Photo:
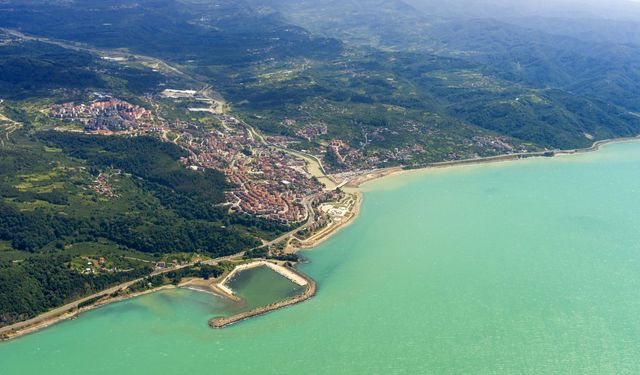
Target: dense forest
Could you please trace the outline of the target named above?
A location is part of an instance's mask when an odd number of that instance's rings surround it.
[[[82,275],[73,271],[68,267],[71,257],[63,255],[43,254],[28,258],[23,262],[17,264],[5,261],[0,261],[0,326],[31,318],[39,313],[128,280],[147,274],[151,269],[141,268],[129,272],[107,273],[96,275]]]
[[[1,98],[16,100],[38,97],[46,97],[62,89],[73,89],[84,90],[89,89],[106,90],[123,95],[139,95],[157,88],[160,83],[165,82],[166,78],[157,72],[139,67],[127,67],[120,65],[106,62],[91,54],[61,47],[53,44],[34,41],[26,41],[21,43],[0,44],[0,94]]]
[[[223,65],[252,63],[268,58],[284,58],[304,56],[319,57],[336,54],[342,47],[338,40],[313,36],[305,29],[288,24],[276,15],[257,11],[241,1],[224,0],[213,3],[197,1],[179,2],[172,0],[142,0],[131,6],[124,1],[83,0],[80,5],[54,1],[50,2],[17,1],[11,4],[11,10],[4,13],[1,26],[26,30],[38,34],[65,40],[73,40],[105,48],[119,48],[125,46],[138,52],[173,60],[197,60],[206,64]],[[215,27],[210,27],[211,22],[215,22]]]
[[[15,11],[5,12],[0,25],[39,35],[85,43],[104,48],[123,48],[172,61],[217,89],[233,106],[233,110],[267,133],[294,135],[297,130],[311,124],[325,123],[329,131],[304,147],[310,148],[337,138],[355,147],[367,146],[366,155],[384,155],[397,148],[421,147],[429,151],[414,156],[413,164],[440,161],[463,155],[490,155],[497,151],[469,145],[469,138],[501,135],[518,148],[572,148],[589,146],[594,140],[639,134],[640,120],[634,113],[638,111],[636,82],[640,74],[637,65],[640,49],[631,45],[607,45],[518,26],[503,20],[456,20],[424,15],[404,1],[366,0],[367,8],[352,0],[338,3],[323,0],[315,2],[249,0],[206,3],[196,1],[146,0],[129,7],[126,0],[107,2],[85,0],[71,4],[59,0],[45,3],[9,1]],[[296,125],[283,126],[284,117],[296,120]],[[367,138],[365,134],[377,133],[385,135]]]
[[[151,137],[112,137],[76,134],[50,131],[37,134],[38,138],[53,146],[62,148],[64,152],[73,157],[85,160],[92,166],[96,168],[110,167],[120,169],[146,181],[146,186],[153,190],[165,188],[170,189],[172,193],[188,199],[197,199],[205,204],[214,204],[222,202],[224,198],[223,191],[228,187],[223,173],[210,169],[202,171],[195,171],[186,168],[178,162],[179,158],[188,156],[187,152],[173,143],[163,142]]]
[[[149,272],[149,263],[136,263],[130,272],[82,274],[70,266],[72,259],[79,256],[100,257],[107,250],[115,256],[131,255],[148,259],[162,259],[163,254],[198,253],[213,257],[237,253],[259,245],[258,236],[270,238],[289,229],[281,224],[244,215],[230,214],[215,204],[222,202],[224,189],[229,187],[220,173],[215,171],[195,171],[185,168],[178,159],[186,154],[178,146],[148,137],[132,138],[82,135],[76,133],[36,132],[33,136],[21,131],[12,135],[13,143],[0,147],[0,295],[0,325],[24,319],[66,302]],[[97,173],[115,168],[122,170],[113,181],[119,196],[107,200],[90,189]],[[218,269],[197,270],[205,276],[217,275]],[[94,249],[86,244],[100,243],[104,250]],[[174,277],[187,277],[182,273]]]
[[[105,209],[102,215],[94,211],[87,216],[75,210],[74,197],[60,189],[47,192],[21,191],[8,183],[2,186],[4,202],[0,202],[1,217],[0,222],[0,240],[10,241],[14,249],[34,252],[55,241],[67,243],[103,238],[125,247],[145,252],[203,252],[215,255],[231,254],[253,246],[259,242],[251,236],[244,233],[245,228],[275,235],[287,229],[285,226],[264,220],[242,216],[230,215],[223,209],[214,205],[223,201],[223,191],[227,186],[223,175],[215,170],[193,171],[182,166],[177,160],[185,153],[177,146],[147,137],[134,138],[93,136],[71,133],[46,132],[38,134],[36,142],[43,141],[52,146],[62,147],[67,158],[78,158],[86,161],[89,173],[107,168],[117,168],[133,176],[132,183],[142,193],[154,198],[146,206],[140,202],[127,202],[131,207],[125,211]],[[24,170],[35,171],[41,162],[32,156],[24,158],[19,157],[27,150],[0,150],[3,155],[4,179],[11,179],[13,172]],[[67,206],[68,214],[60,215],[60,209],[52,210],[39,206],[32,210],[19,210],[9,202],[16,200],[28,202],[28,198],[53,204]],[[154,205],[160,207],[157,212]]]

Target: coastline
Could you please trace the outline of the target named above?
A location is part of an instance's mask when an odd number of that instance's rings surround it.
[[[386,177],[410,173],[423,172],[435,169],[441,169],[453,167],[479,165],[515,161],[532,158],[545,157],[551,158],[559,156],[579,154],[598,151],[603,146],[611,144],[640,141],[640,135],[638,136],[609,139],[593,142],[592,146],[583,148],[573,149],[559,149],[522,153],[507,154],[492,156],[432,163],[421,167],[410,169],[406,169],[402,167],[390,167],[371,171],[363,176],[358,176],[349,182],[344,186],[360,193],[360,188],[366,183]]]
[[[640,136],[603,140],[594,142],[592,146],[580,149],[558,150],[550,150],[537,152],[510,154],[479,158],[434,163],[424,167],[412,169],[405,169],[401,167],[392,167],[371,171],[365,175],[356,177],[344,186],[349,189],[349,193],[355,194],[356,198],[351,214],[342,221],[323,230],[304,241],[301,241],[301,245],[293,249],[294,253],[298,251],[315,247],[329,239],[343,228],[349,226],[359,215],[363,197],[360,189],[364,184],[387,177],[399,175],[411,172],[424,172],[434,169],[442,169],[460,166],[467,166],[514,161],[538,157],[553,157],[599,151],[603,145],[636,141],[640,141]],[[304,293],[295,297],[224,318],[214,318],[209,321],[209,326],[216,329],[223,328],[238,322],[268,313],[272,311],[300,303],[316,295],[317,287],[316,282],[308,276],[291,268],[287,268],[309,282],[308,286]]]
[[[113,297],[109,297],[87,306],[80,307],[75,310],[66,312],[43,320],[35,324],[3,332],[0,336],[0,341],[7,341],[27,335],[67,320],[74,320],[81,314],[115,302],[120,302],[129,299],[157,292],[163,290],[178,288],[173,285],[164,285],[156,288],[121,296]]]
[[[360,213],[360,207],[363,200],[362,193],[359,191],[355,191],[350,193],[355,195],[355,202],[349,216],[348,216],[342,221],[324,229],[305,240],[302,240],[300,246],[295,247],[291,252],[294,253],[301,250],[310,249],[315,247],[326,241],[341,230],[345,228],[355,221]]]
[[[300,246],[295,246],[292,251],[294,253],[301,250],[313,248],[328,240],[342,229],[352,224],[359,215],[363,198],[361,188],[364,184],[384,178],[409,173],[424,172],[433,169],[441,169],[460,166],[468,166],[521,160],[536,157],[552,157],[598,151],[601,147],[610,144],[640,141],[640,136],[595,141],[590,147],[578,149],[560,150],[551,150],[536,152],[509,154],[478,158],[434,163],[423,167],[412,169],[405,169],[401,167],[392,167],[373,170],[348,181],[345,185],[345,190],[357,197],[350,214],[341,221],[327,228],[323,229],[306,240],[302,240]],[[0,328],[0,341],[6,341],[26,335],[54,325],[65,320],[75,319],[82,313],[113,303],[167,289],[177,288],[173,285],[165,285],[156,288],[116,297],[106,297],[90,305],[66,311],[56,315],[42,319],[38,316],[32,319],[39,319],[35,324],[28,324],[29,320]],[[293,272],[309,282],[305,292],[298,296],[226,318],[214,318],[209,321],[209,325],[213,328],[221,328],[242,320],[247,319],[302,302],[314,296],[317,289],[316,281],[293,268],[287,267]],[[213,281],[197,279],[191,279],[182,283],[178,287],[196,286],[193,289],[212,293],[238,302],[238,297],[220,287]]]
[[[28,321],[22,322],[18,328],[10,329],[11,325],[6,327],[0,336],[0,342],[9,341],[48,328],[64,321],[77,319],[83,313],[111,304],[169,289],[183,288],[195,291],[208,293],[237,302],[242,301],[230,289],[223,287],[223,283],[235,272],[237,268],[221,280],[213,279],[208,280],[197,278],[186,279],[178,285],[164,285],[154,288],[138,292],[113,297],[107,296],[89,305],[80,307],[54,315],[45,319],[41,319],[35,324],[23,324]],[[305,290],[302,294],[264,306],[228,317],[222,318],[214,318],[209,321],[209,326],[214,327],[211,322],[217,320],[223,321],[220,326],[214,328],[220,328],[251,317],[264,314],[288,306],[302,302],[314,296],[318,287],[314,280],[291,267],[285,267],[281,265],[276,266],[285,268],[286,272],[292,273],[291,277],[297,279],[296,283],[306,286]],[[273,264],[265,261],[258,261],[256,266],[267,265],[276,272],[282,273],[274,269]],[[246,268],[239,266],[238,273]]]
[[[602,146],[610,144],[640,141],[640,136],[628,137],[596,141],[589,147],[578,149],[561,150],[561,149],[524,153],[508,154],[493,156],[433,163],[423,167],[412,169],[407,169],[398,166],[378,169],[370,171],[349,181],[344,185],[347,192],[356,195],[356,201],[351,214],[344,221],[323,230],[306,240],[301,241],[301,245],[292,250],[293,254],[298,251],[315,247],[326,241],[342,229],[350,225],[360,215],[360,207],[363,201],[362,186],[368,183],[388,177],[397,176],[408,173],[414,173],[425,172],[435,169],[442,169],[461,166],[469,166],[494,163],[509,162],[532,158],[543,157],[553,157],[599,151]]]

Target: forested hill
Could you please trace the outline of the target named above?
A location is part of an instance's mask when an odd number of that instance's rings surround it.
[[[217,169],[185,168],[186,148],[206,146],[206,167],[233,170],[237,159],[218,164],[231,138],[241,144],[243,157],[265,167],[253,175],[262,176],[285,155],[251,150],[253,136],[237,118],[262,131],[270,143],[316,155],[329,172],[352,172],[392,166],[419,167],[430,163],[547,149],[587,147],[597,140],[640,135],[640,23],[633,17],[555,13],[514,13],[509,1],[491,1],[494,12],[476,12],[463,0],[448,2],[425,0],[46,0],[0,0],[0,312],[0,325],[29,317],[48,308],[149,271],[154,262],[230,254],[251,248],[290,229],[289,225],[229,211],[224,193],[234,188]],[[303,186],[306,190],[289,201],[283,212],[305,200],[314,187]],[[277,189],[287,196],[289,179],[274,178]],[[248,198],[257,201],[270,194],[261,190]],[[103,257],[107,266],[86,268]],[[97,109],[109,101],[108,110]]]
[[[61,248],[79,242],[103,239],[123,247],[148,253],[201,252],[215,256],[232,254],[260,244],[253,236],[257,233],[278,233],[287,228],[264,220],[233,216],[215,206],[224,200],[222,192],[229,187],[222,174],[214,170],[194,171],[183,167],[177,160],[186,153],[177,146],[147,137],[135,137],[99,136],[57,132],[44,132],[31,139],[21,139],[21,145],[2,148],[2,195],[5,200],[2,204],[3,219],[0,223],[0,240],[9,241],[13,249],[34,252],[44,251],[54,247]],[[120,193],[116,200],[102,200],[84,191],[92,176],[106,170],[114,170],[119,176]],[[41,173],[45,174],[37,186],[19,184],[26,176],[37,176]],[[44,151],[46,147],[61,151],[57,152]],[[51,171],[50,165],[57,166]]]
[[[252,0],[207,2],[168,0],[54,1],[44,2],[7,0],[0,8],[0,27],[19,29],[26,33],[79,42],[103,48],[121,48],[166,59],[214,86],[242,118],[249,119],[265,132],[292,136],[319,123],[327,126],[327,133],[295,147],[324,152],[328,143],[339,138],[358,151],[353,163],[342,168],[365,166],[402,164],[419,165],[431,162],[499,153],[505,151],[488,147],[480,139],[499,138],[518,149],[586,147],[594,140],[639,134],[640,123],[634,113],[638,112],[638,46],[604,45],[596,42],[519,26],[506,19],[456,19],[425,13],[404,1],[359,0],[333,1]],[[284,117],[296,122],[283,127]],[[17,65],[6,58],[5,65]],[[419,155],[411,149],[425,149]]]
[[[28,135],[21,130],[11,135],[11,141],[0,147],[0,287],[0,326],[29,318],[48,309],[148,273],[159,260],[186,259],[194,254],[212,257],[234,254],[260,245],[259,237],[270,238],[289,228],[277,223],[243,215],[231,214],[216,205],[223,200],[222,191],[229,187],[221,173],[211,170],[197,172],[186,168],[177,160],[186,153],[176,145],[147,137],[130,138],[86,135],[71,133],[45,132]],[[86,272],[87,260],[95,268],[100,257],[106,258],[106,270]],[[108,196],[95,187],[96,181],[104,181],[112,193]]]
[[[212,65],[233,64],[245,64],[271,58],[285,58],[303,56],[317,57],[330,56],[340,51],[341,43],[334,39],[316,38],[303,29],[284,22],[276,15],[262,13],[250,7],[241,0],[222,0],[214,2],[163,0],[145,0],[132,2],[127,0],[82,0],[73,2],[59,1],[10,1],[0,5],[1,27],[16,28],[29,33],[66,40],[77,41],[104,48],[126,48],[133,51],[182,62],[192,60]]]
[[[157,90],[160,84],[170,83],[169,79],[158,72],[138,66],[126,66],[105,61],[93,54],[61,47],[53,44],[34,41],[24,41],[18,42],[5,35],[8,40],[0,44],[0,95],[2,99],[19,101],[34,98],[46,98],[53,97],[57,100],[63,99],[61,95],[53,95],[61,90],[75,90],[80,93],[89,90],[107,90],[137,103],[137,97],[147,92]]]

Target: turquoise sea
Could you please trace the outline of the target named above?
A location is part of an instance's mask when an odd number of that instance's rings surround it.
[[[97,309],[78,318],[14,341],[0,343],[0,374],[20,374],[357,374],[640,374],[640,142],[609,145],[595,153],[417,172],[379,180],[366,185],[360,218],[316,249],[302,253],[310,260],[300,268],[318,281],[318,295],[309,301],[219,330],[209,329],[206,322],[211,316],[227,313],[236,308],[212,295],[184,290],[169,290]],[[270,289],[266,282],[248,286]]]

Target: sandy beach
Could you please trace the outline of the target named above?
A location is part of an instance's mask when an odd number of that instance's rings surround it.
[[[538,157],[552,157],[566,155],[571,155],[597,151],[603,146],[608,144],[628,142],[640,141],[640,135],[633,137],[628,137],[602,140],[594,142],[590,147],[575,149],[559,149],[522,153],[506,154],[494,156],[432,163],[423,167],[408,169],[400,167],[391,167],[372,171],[366,174],[357,177],[348,182],[345,186],[355,192],[360,192],[362,185],[372,181],[391,176],[408,173],[416,173],[430,170],[454,167],[506,162]]]
[[[219,286],[220,282],[216,279],[212,279],[206,280],[198,278],[192,278],[181,283],[180,287],[192,290],[210,293],[220,297],[229,299],[238,302],[242,300],[234,294],[227,288],[223,288]]]
[[[173,285],[165,285],[156,288],[143,291],[115,297],[106,297],[93,304],[87,306],[81,307],[77,309],[52,316],[46,319],[42,319],[34,324],[14,329],[8,329],[0,335],[0,341],[4,341],[14,339],[40,330],[49,327],[66,320],[76,319],[80,314],[112,303],[118,302],[156,292],[177,287]],[[11,326],[2,328],[10,328]]]
[[[526,153],[501,155],[489,157],[434,163],[422,168],[410,169],[405,169],[401,167],[392,167],[370,171],[351,180],[345,186],[345,190],[356,196],[356,201],[348,215],[338,222],[334,221],[328,226],[313,234],[310,238],[300,241],[300,245],[293,248],[291,252],[312,248],[322,243],[343,228],[347,227],[358,217],[362,200],[361,188],[363,184],[379,179],[402,174],[422,172],[435,169],[512,161],[535,157],[547,157],[574,154],[597,151],[604,145],[623,142],[638,141],[640,137],[626,137],[628,138],[611,139],[594,142],[592,146],[580,149],[560,150],[554,150]],[[73,309],[67,309],[55,315],[56,309],[51,312],[45,313],[33,319],[34,323],[29,325],[27,321],[0,328],[0,340],[8,340],[32,333],[65,320],[77,318],[79,314],[108,304],[170,288],[176,288],[170,284],[141,292],[114,297],[108,296],[91,305]],[[300,302],[312,297],[315,293],[316,287],[315,282],[306,276],[296,271],[291,270],[294,274],[312,284],[301,296],[244,313],[240,317],[226,318],[209,324],[213,327],[222,327],[237,321],[242,320]],[[228,288],[224,287],[224,281],[196,279],[191,278],[185,281],[178,286],[212,293],[236,301],[240,299]],[[312,294],[307,291],[313,289]],[[226,278],[234,273],[235,269]]]

